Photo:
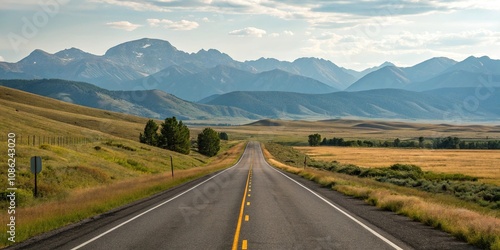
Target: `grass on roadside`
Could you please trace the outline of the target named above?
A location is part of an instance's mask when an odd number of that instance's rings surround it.
[[[92,188],[82,188],[74,191],[69,194],[63,199],[41,203],[33,206],[18,208],[16,211],[16,241],[19,242],[39,234],[53,230],[85,219],[149,196],[186,182],[223,169],[233,165],[239,158],[244,150],[245,143],[241,142],[224,152],[214,157],[210,164],[203,167],[196,167],[188,169],[175,170],[174,178],[170,177],[170,173],[162,174],[147,175],[103,185]],[[0,244],[2,247],[11,244],[4,238]],[[8,223],[4,221],[2,216],[2,223]]]
[[[305,169],[284,164],[278,160],[281,151],[279,146],[266,144],[264,152],[266,157],[271,165],[319,183],[324,186],[348,195],[363,199],[367,202],[383,209],[387,209],[447,232],[458,238],[476,246],[486,249],[500,249],[500,213],[468,202],[462,201],[448,195],[434,194],[405,187],[402,187],[387,183],[381,183],[374,180],[309,168]],[[286,147],[283,151],[289,151]]]

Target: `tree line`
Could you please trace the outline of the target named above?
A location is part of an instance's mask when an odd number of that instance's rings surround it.
[[[331,146],[354,147],[387,147],[410,148],[446,149],[500,149],[500,140],[466,141],[456,137],[452,137],[434,138],[428,139],[421,137],[415,140],[401,140],[397,138],[392,141],[387,140],[385,141],[363,140],[346,140],[343,138],[337,138],[335,137],[330,139],[326,138],[321,139],[321,135],[317,134],[310,134],[308,140],[309,146]]]
[[[162,124],[161,122],[161,128],[154,120],[150,120],[145,124],[144,132],[139,134],[139,142],[177,152],[184,154],[189,154],[192,146],[189,129],[182,121],[178,121],[175,116],[170,118],[166,118]],[[198,133],[197,142],[198,152],[209,157],[216,155],[220,149],[220,140],[228,140],[228,136],[226,132],[219,133],[211,128],[205,128],[199,135]]]

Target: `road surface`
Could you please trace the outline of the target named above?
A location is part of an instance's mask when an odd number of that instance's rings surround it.
[[[266,163],[259,144],[251,141],[237,164],[228,169],[178,187],[146,200],[114,211],[58,231],[49,233],[12,247],[26,249],[88,249],[93,250],[104,249],[108,250],[115,249],[474,249],[468,245],[458,241],[443,233],[389,212],[381,211],[360,201],[349,198],[304,179],[277,170]]]

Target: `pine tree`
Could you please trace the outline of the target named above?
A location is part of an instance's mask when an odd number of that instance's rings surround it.
[[[210,128],[205,128],[198,136],[198,149],[201,154],[211,157],[216,155],[220,149],[220,141],[219,134],[214,130]]]
[[[171,118],[166,118],[164,122],[160,125],[162,126],[158,145],[159,147],[171,150],[177,152],[185,154],[189,154],[191,145],[190,144],[190,136],[189,129],[181,121],[177,121],[176,116]]]
[[[144,129],[144,134],[141,133],[139,137],[140,142],[143,143],[154,146],[157,146],[158,144],[158,136],[157,129],[158,131],[158,126],[154,120],[149,120],[146,125]]]

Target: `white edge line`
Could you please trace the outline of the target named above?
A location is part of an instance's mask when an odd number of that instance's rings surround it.
[[[266,160],[264,160],[265,164],[273,170],[277,172],[295,183],[311,193],[320,199],[352,220],[370,232],[374,235],[394,248],[398,250],[402,250],[404,249],[400,247],[375,231],[352,216],[333,204],[328,200],[324,198],[315,192],[293,179],[281,172],[277,170],[273,167],[268,164]]]
[[[189,192],[203,184],[223,173],[233,168],[239,164],[243,158],[244,155],[248,146],[248,142],[247,144],[244,151],[237,163],[235,163],[232,167],[228,168],[217,174],[202,182],[183,192],[173,197],[168,200],[161,203],[135,216],[106,231],[83,243],[71,249],[72,250],[80,249],[82,247],[96,240],[113,231],[134,220],[160,207],[185,194]]]

